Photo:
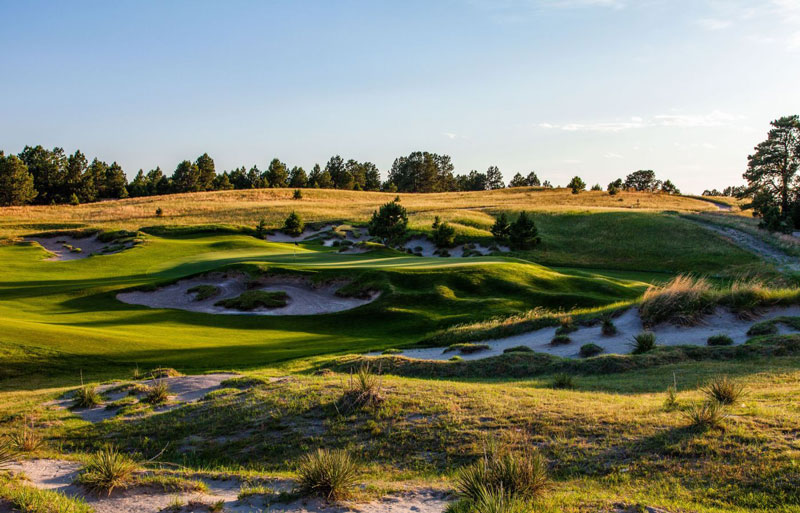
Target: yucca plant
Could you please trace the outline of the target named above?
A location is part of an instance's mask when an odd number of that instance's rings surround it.
[[[83,385],[76,391],[73,402],[73,408],[91,408],[99,405],[102,403],[102,399],[97,389],[96,385],[86,384],[88,385]]]
[[[42,439],[34,429],[32,419],[26,419],[20,430],[9,435],[9,441],[16,451],[23,452],[32,452],[39,448],[43,443]]]
[[[500,450],[490,447],[481,459],[474,464],[460,470],[456,477],[455,484],[459,496],[470,501],[474,504],[479,503],[487,490],[493,493],[502,493],[517,499],[527,500],[539,497],[546,489],[548,485],[547,467],[546,462],[539,452],[535,450],[528,450],[520,452],[513,452],[509,450]]]
[[[670,385],[667,389],[666,394],[667,394],[664,403],[664,408],[667,410],[671,410],[675,409],[678,405],[677,390],[674,385]]]
[[[704,431],[711,429],[724,429],[724,420],[728,417],[724,410],[724,406],[717,402],[713,401],[708,401],[694,407],[684,413],[685,417],[689,420],[691,426],[697,430]]]
[[[358,476],[359,466],[347,451],[341,450],[333,450],[319,449],[302,457],[298,469],[298,490],[301,494],[318,496],[330,501],[335,501],[347,498],[351,495]]]
[[[107,447],[92,455],[78,476],[77,481],[89,490],[96,493],[105,492],[109,494],[116,488],[123,488],[131,484],[134,474],[137,469],[136,463],[124,454],[111,447]]]
[[[649,331],[644,331],[634,336],[632,344],[632,354],[642,354],[650,351],[656,347],[656,337],[654,333]]]
[[[743,386],[726,376],[717,376],[710,380],[702,389],[709,399],[723,405],[729,405],[735,403],[743,396],[745,391]]]
[[[383,399],[380,392],[381,386],[381,379],[379,374],[373,372],[369,364],[365,363],[359,367],[358,371],[354,374],[351,373],[348,386],[341,398],[337,407],[341,412],[346,413],[359,409],[380,404]]]
[[[160,379],[155,379],[152,384],[148,385],[144,388],[144,394],[143,401],[152,405],[157,405],[166,403],[169,398],[169,391],[167,383]]]

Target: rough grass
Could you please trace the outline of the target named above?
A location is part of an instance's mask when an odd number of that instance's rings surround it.
[[[96,385],[84,385],[76,390],[73,400],[73,408],[91,408],[102,404],[102,399],[98,391]]]
[[[714,401],[707,401],[694,406],[683,414],[689,422],[691,428],[700,431],[705,431],[711,429],[723,429],[725,421],[728,416],[725,412],[724,405]]]
[[[187,293],[195,294],[194,299],[196,301],[200,301],[211,298],[219,294],[221,290],[219,287],[212,285],[198,285],[188,289]]]
[[[297,469],[298,478],[297,482],[298,490],[301,494],[321,497],[329,501],[336,501],[345,499],[352,495],[359,473],[359,466],[347,451],[318,449],[302,458]]]
[[[151,384],[144,387],[142,401],[151,405],[160,405],[166,403],[169,399],[169,391],[167,383],[163,380],[157,379]]]
[[[702,389],[710,401],[714,401],[722,405],[730,405],[735,403],[744,395],[745,391],[744,387],[739,383],[726,376],[718,376],[711,379]]]
[[[603,352],[603,348],[599,345],[592,343],[582,345],[579,351],[579,356],[586,358],[599,355]]]
[[[5,500],[17,511],[24,513],[94,513],[94,509],[81,499],[70,497],[58,491],[39,489],[20,480],[0,475],[0,505]]]
[[[243,311],[251,311],[260,308],[278,308],[286,306],[288,302],[288,293],[281,291],[248,290],[242,293],[240,296],[219,301],[214,304],[216,306]]]
[[[710,346],[726,346],[733,345],[734,343],[733,339],[729,336],[725,334],[719,334],[710,336],[707,340],[707,344]]]
[[[76,481],[91,492],[110,494],[115,488],[125,488],[134,482],[134,473],[137,469],[137,464],[126,455],[111,447],[107,447],[89,456]]]

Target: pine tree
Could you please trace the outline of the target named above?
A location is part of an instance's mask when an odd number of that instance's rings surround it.
[[[34,187],[34,180],[32,175],[23,161],[16,156],[12,155],[6,156],[0,150],[0,206],[16,206],[26,204],[30,202],[36,197],[37,193]]]

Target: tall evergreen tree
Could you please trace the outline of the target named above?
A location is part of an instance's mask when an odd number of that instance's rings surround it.
[[[270,163],[266,172],[266,180],[269,187],[277,188],[287,187],[288,176],[289,174],[285,163],[281,162],[278,158],[274,158]]]
[[[115,199],[120,199],[128,197],[127,187],[127,178],[121,166],[117,162],[113,162],[108,168],[106,172],[105,183],[108,197]]]
[[[18,157],[24,162],[34,179],[34,187],[38,193],[35,203],[46,204],[66,202],[69,198],[63,195],[63,185],[65,176],[66,158],[63,149],[57,147],[52,150],[45,149],[40,144],[35,147],[26,146]]]
[[[294,166],[289,174],[289,183],[290,187],[297,188],[304,188],[308,186],[308,178],[305,171],[302,167]]]
[[[19,157],[12,155],[7,156],[0,150],[0,206],[15,206],[27,204],[35,198],[37,193],[34,187],[34,178],[23,161]]]
[[[501,189],[505,187],[502,174],[497,166],[490,166],[487,170],[486,175],[487,179],[486,184],[486,189],[492,190]]]
[[[202,185],[200,182],[200,171],[197,165],[187,160],[185,160],[178,164],[172,178],[173,184],[175,191],[179,193],[194,192],[202,190]]]
[[[206,153],[197,158],[195,164],[199,171],[198,186],[200,190],[212,190],[214,186],[214,180],[216,177],[215,164],[213,159]]]

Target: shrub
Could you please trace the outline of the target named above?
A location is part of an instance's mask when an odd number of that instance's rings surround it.
[[[710,429],[722,429],[724,426],[724,420],[728,417],[724,412],[724,408],[719,402],[706,402],[695,406],[683,414],[690,421],[690,426],[698,430],[703,431]]]
[[[667,410],[672,410],[678,406],[677,391],[676,387],[674,385],[670,385],[667,389],[667,396],[664,402],[664,408]]]
[[[477,505],[485,498],[486,492],[506,494],[508,498],[516,500],[530,500],[541,496],[548,486],[547,463],[538,451],[534,449],[518,452],[489,448],[481,459],[475,463],[460,470],[455,479],[455,486],[457,493],[460,497]]]
[[[158,217],[162,217],[163,215],[163,209],[160,207],[158,207],[155,212],[155,215]]]
[[[267,235],[267,223],[265,218],[261,218],[256,228],[255,232],[257,238],[261,239],[265,239]]]
[[[216,302],[214,306],[220,306],[226,308],[242,311],[251,311],[257,308],[278,308],[286,306],[288,299],[288,293],[281,291],[250,290],[243,292],[239,297],[224,299]]]
[[[519,345],[521,346],[515,346],[504,350],[503,353],[527,352],[535,352],[530,348],[531,347]]]
[[[765,322],[757,323],[750,327],[747,333],[748,336],[754,336],[773,335],[778,333],[778,327],[776,323],[768,321]]]
[[[718,376],[709,381],[702,389],[709,399],[709,400],[717,402],[723,405],[729,405],[734,403],[739,400],[744,393],[744,387],[733,380],[726,376]]]
[[[505,213],[501,213],[496,219],[491,229],[494,240],[498,243],[507,243],[510,236],[511,226]]]
[[[347,413],[355,410],[380,404],[383,400],[381,393],[381,380],[380,375],[372,371],[371,367],[367,362],[361,365],[356,373],[351,372],[348,385],[339,401],[338,408],[340,412]]]
[[[719,334],[710,336],[707,340],[707,345],[712,346],[726,346],[733,345],[734,343],[733,339],[729,336],[725,334]]]
[[[602,347],[593,343],[589,343],[584,345],[580,347],[579,355],[584,358],[591,357],[601,354],[604,351]]]
[[[609,318],[605,318],[602,322],[601,333],[605,336],[610,336],[617,335],[618,331],[612,320]]]
[[[73,402],[73,408],[91,408],[100,405],[102,401],[101,397],[95,385],[84,385],[77,389]]]
[[[307,455],[301,459],[298,470],[298,489],[301,494],[319,496],[330,501],[335,501],[344,499],[351,495],[358,475],[358,466],[348,452],[341,450],[331,450],[320,449]]]
[[[295,191],[294,189],[293,198],[295,200],[299,200],[303,198],[302,192],[300,189],[296,189]]]
[[[655,325],[662,322],[670,321],[685,325],[695,323],[704,315],[710,312],[713,306],[714,302],[711,286],[707,281],[701,278],[696,279],[686,275],[682,275],[675,278],[669,283],[662,287],[651,286],[644,294],[639,309],[641,318],[646,325]]]
[[[169,398],[169,392],[167,383],[159,379],[153,382],[152,384],[145,387],[143,401],[148,404],[155,405],[163,404],[167,402]]]
[[[571,339],[568,335],[560,334],[555,336],[554,336],[550,342],[551,345],[563,345],[571,343]]]
[[[656,347],[656,337],[654,333],[649,331],[644,331],[634,336],[632,347],[632,354],[642,354],[650,351]]]
[[[517,219],[511,224],[509,234],[509,240],[510,244],[513,249],[522,250],[529,249],[539,244],[541,240],[538,234],[538,230],[532,218],[524,211],[519,214]]]
[[[134,461],[124,454],[119,452],[112,447],[107,447],[91,456],[78,476],[77,481],[89,490],[96,493],[105,492],[109,494],[116,488],[125,488],[133,482],[133,476],[137,466]]]
[[[371,236],[378,237],[391,244],[397,244],[405,237],[407,229],[408,220],[407,211],[399,202],[399,197],[392,202],[382,205],[379,210],[374,212],[368,226],[368,231]]]
[[[298,237],[303,233],[305,226],[300,215],[293,211],[286,219],[283,226],[282,231],[287,234],[291,236]]]
[[[446,222],[441,222],[433,233],[433,241],[438,248],[451,248],[455,242],[455,229]]]
[[[585,190],[586,186],[585,182],[578,176],[574,176],[568,184],[567,187],[571,189],[572,194],[577,194],[582,191]]]
[[[146,379],[150,379],[154,380],[159,379],[182,376],[183,374],[173,368],[158,367],[153,369],[147,373],[141,376],[141,378]]]
[[[563,335],[571,333],[577,331],[578,327],[574,324],[571,318],[563,319],[561,324],[556,330],[556,335]]]
[[[574,380],[572,376],[566,373],[560,373],[555,375],[551,383],[551,387],[555,389],[574,389],[575,385]]]

